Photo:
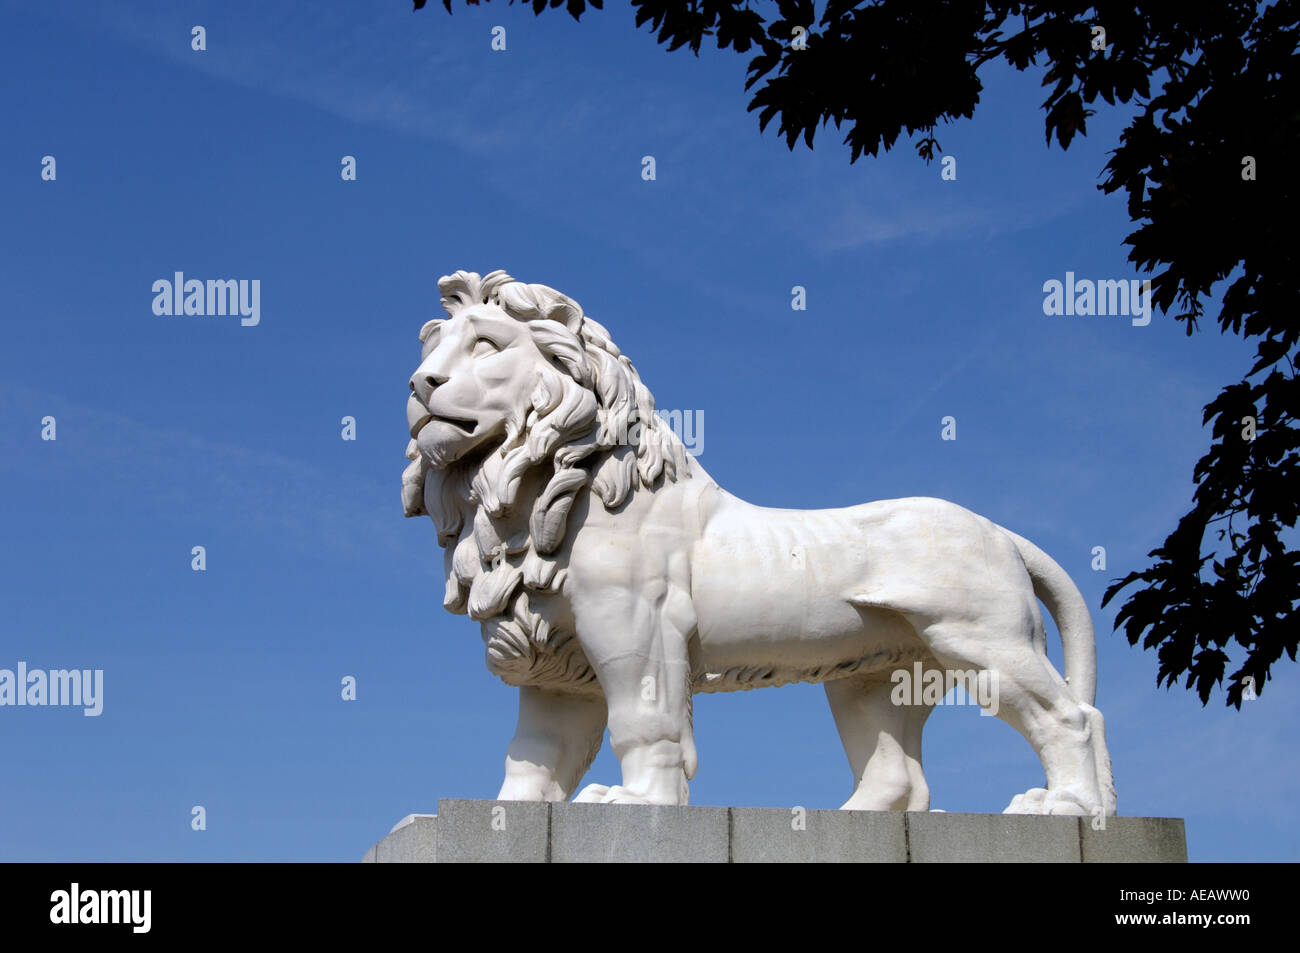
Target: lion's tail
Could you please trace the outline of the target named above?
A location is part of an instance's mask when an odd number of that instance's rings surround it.
[[[1091,616],[1083,596],[1071,578],[1052,558],[1031,542],[1003,528],[1016,545],[1030,576],[1036,597],[1042,601],[1056,622],[1062,640],[1066,678],[1070,692],[1084,708],[1093,737],[1097,776],[1106,814],[1114,815],[1116,797],[1109,754],[1104,739],[1104,723],[1101,713],[1095,707],[1097,666],[1095,635]]]
[[[1082,594],[1066,572],[1053,559],[1031,542],[1003,528],[1016,545],[1031,578],[1035,595],[1048,609],[1059,629],[1064,651],[1065,676],[1071,692],[1077,700],[1091,706],[1095,703],[1096,685],[1096,644],[1091,616]]]

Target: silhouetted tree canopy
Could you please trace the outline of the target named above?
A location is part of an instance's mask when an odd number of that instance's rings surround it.
[[[962,2],[958,0],[825,0],[818,19],[813,0],[631,0],[638,27],[648,24],[662,46],[698,51],[708,37],[720,48],[751,54],[746,85],[763,131],[773,119],[791,150],[801,138],[808,147],[828,122],[844,130],[851,161],[891,149],[905,131],[926,162],[938,152],[937,125],[972,116],[982,91],[979,68],[1000,58],[1019,70],[1044,66],[1046,140],[1067,149],[1076,134],[1084,136],[1098,100],[1138,107],[1107,164],[1100,190],[1125,192],[1135,230],[1125,238],[1131,262],[1152,276],[1154,306],[1197,331],[1207,297],[1219,296],[1218,326],[1257,343],[1257,361],[1204,407],[1203,422],[1211,425],[1212,446],[1194,467],[1191,508],[1151,557],[1151,566],[1112,582],[1102,604],[1129,590],[1116,622],[1132,644],[1157,649],[1157,684],[1171,686],[1184,675],[1204,704],[1228,674],[1226,702],[1239,708],[1248,685],[1260,693],[1283,652],[1295,662],[1300,633],[1300,558],[1294,533],[1300,498],[1300,384],[1296,377],[1300,323],[1300,270],[1293,233],[1298,219],[1293,164],[1300,161],[1300,71],[1297,67],[1297,1],[1169,0],[1080,3]],[[536,12],[562,7],[577,20],[602,0],[527,0]],[[1104,48],[1097,48],[1095,28],[1104,28]]]

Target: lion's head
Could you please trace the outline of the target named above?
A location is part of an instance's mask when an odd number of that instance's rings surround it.
[[[403,503],[406,516],[430,515],[446,553],[446,608],[483,622],[489,666],[508,681],[520,684],[553,674],[573,679],[584,662],[574,640],[553,631],[528,606],[528,592],[559,592],[565,574],[557,559],[568,533],[568,515],[577,496],[590,488],[609,510],[621,506],[632,492],[689,476],[683,445],[654,411],[654,399],[603,326],[585,315],[576,301],[549,287],[519,282],[499,270],[484,276],[461,270],[438,281],[447,318],[428,321],[421,330],[422,362],[410,380],[408,458],[412,461],[403,475]],[[555,651],[562,642],[573,651]]]

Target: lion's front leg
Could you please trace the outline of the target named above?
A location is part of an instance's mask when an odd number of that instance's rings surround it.
[[[611,744],[622,770],[622,785],[610,786],[589,784],[575,800],[579,802],[685,805],[689,800],[688,780],[694,773],[695,754],[687,695],[690,666],[678,661],[625,658],[601,667],[601,677],[606,693]]]
[[[541,801],[563,801],[572,793],[592,762],[602,743],[606,720],[606,704],[599,695],[573,695],[532,687],[520,687],[519,692],[519,712],[516,733],[509,746],[506,761],[505,781],[498,795],[498,800]]]
[[[608,720],[611,743],[622,769],[623,783],[616,786],[588,785],[575,800],[583,802],[685,805],[689,800],[688,780],[695,775],[697,760],[691,725],[691,668],[688,657],[686,629],[665,604],[674,602],[671,597],[663,601],[604,599],[599,612],[588,615],[586,621],[602,625],[601,632],[617,635],[602,646],[603,639],[584,640],[584,647],[598,674],[608,707]]]

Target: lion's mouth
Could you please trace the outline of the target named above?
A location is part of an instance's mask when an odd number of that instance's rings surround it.
[[[477,427],[477,421],[467,418],[458,418],[440,415],[431,415],[430,419],[449,424],[461,430],[468,435],[472,435]]]
[[[473,435],[477,427],[477,421],[471,418],[462,418],[433,412],[413,395],[408,400],[406,409],[410,436],[415,439],[423,428],[430,422],[435,420],[453,427],[467,435]]]
[[[411,438],[416,438],[421,430],[430,422],[436,421],[450,425],[468,435],[473,435],[477,425],[477,421],[466,418],[459,418],[441,415],[426,414],[414,422],[410,429]]]

